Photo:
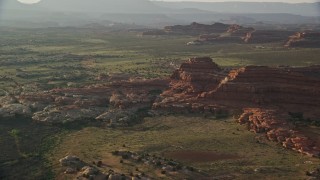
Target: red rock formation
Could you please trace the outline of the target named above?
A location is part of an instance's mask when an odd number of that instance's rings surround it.
[[[166,91],[162,94],[162,98],[158,99],[152,106],[156,109],[162,109],[177,112],[195,112],[206,111],[211,112],[224,111],[224,108],[217,105],[205,105],[202,101],[198,101],[196,97],[200,96],[203,92],[207,92],[214,89],[218,86],[220,82],[226,75],[225,71],[224,71],[208,57],[199,57],[195,58],[191,58],[186,62],[181,65],[179,69],[174,72],[171,77],[170,89]]]
[[[171,77],[171,88],[162,94],[162,99],[160,99],[152,106],[156,109],[163,109],[178,112],[209,112],[217,114],[215,115],[227,114],[226,110],[242,109],[245,108],[244,113],[239,120],[239,122],[248,124],[249,129],[257,133],[266,133],[268,139],[281,143],[285,147],[313,156],[318,156],[320,151],[319,146],[312,140],[302,133],[295,131],[295,127],[288,120],[288,112],[303,112],[306,118],[314,118],[320,115],[319,109],[320,105],[320,79],[318,66],[302,68],[294,68],[286,67],[276,68],[261,66],[249,66],[229,71],[229,74],[223,72],[227,70],[222,70],[208,58],[193,58],[183,63],[179,69],[175,71]]]
[[[320,32],[299,32],[294,35],[289,37],[288,41],[286,42],[285,47],[320,47]]]
[[[183,63],[179,69],[175,71],[171,77],[171,88],[163,93],[162,95],[165,100],[163,104],[178,103],[186,102],[198,103],[209,105],[223,106],[231,108],[256,107],[270,107],[283,108],[287,112],[304,111],[308,117],[312,117],[312,115],[320,105],[320,81],[319,76],[314,76],[314,74],[319,72],[317,67],[305,68],[276,68],[260,66],[249,66],[230,71],[228,75],[215,64],[211,62],[211,58],[193,58]]]
[[[279,143],[286,148],[294,150],[312,157],[319,157],[320,153],[320,146],[313,140],[309,137],[307,137],[300,132],[293,130],[294,126],[287,121],[288,117],[280,112],[273,110],[268,110],[256,108],[255,109],[249,108],[251,109],[244,109],[244,113],[240,117],[238,120],[240,124],[247,124],[248,128],[252,131],[256,133],[266,133],[267,138],[272,141]]]
[[[11,102],[10,99],[6,100],[9,104],[6,106],[0,106],[0,117],[7,117],[8,114],[16,115],[24,114],[31,117],[36,121],[55,123],[59,123],[67,121],[74,121],[84,119],[93,119],[99,117],[99,119],[106,120],[102,117],[114,117],[115,112],[116,113],[124,115],[122,112],[123,109],[130,109],[128,115],[133,114],[140,108],[151,107],[154,100],[162,91],[168,87],[169,82],[165,79],[153,79],[149,80],[143,79],[128,79],[126,80],[116,81],[105,84],[92,85],[82,88],[71,88],[55,89],[45,92],[19,96],[17,101]],[[126,120],[130,121],[130,118],[125,117]],[[109,110],[113,113],[108,114]],[[105,113],[107,115],[100,116]]]
[[[243,38],[245,35],[246,37],[246,34],[254,31],[255,29],[251,27],[243,27],[239,25],[235,24],[233,25],[231,25],[228,30],[227,33],[229,33],[233,36],[237,36]]]
[[[210,98],[217,103],[232,107],[258,107],[262,106],[266,107],[270,107],[274,106],[279,107],[285,107],[288,111],[301,110],[301,108],[306,110],[315,108],[316,107],[320,107],[320,79],[318,78],[306,76],[300,73],[294,72],[296,68],[277,68],[253,66],[246,67],[231,71],[225,81],[221,82],[218,89],[217,89],[201,96],[205,98]]]
[[[219,83],[221,79],[221,75],[219,75],[220,69],[217,64],[213,63],[211,58],[204,57],[200,58],[192,58],[187,61],[180,66],[180,68],[175,71],[171,77],[171,87],[174,92],[189,93],[200,93],[216,87]]]
[[[240,26],[240,25],[235,24],[229,26],[228,30],[221,34],[200,35],[198,40],[202,42],[203,43],[243,43],[246,41],[243,41],[247,38],[247,34],[248,34],[254,31],[254,28],[248,28]]]

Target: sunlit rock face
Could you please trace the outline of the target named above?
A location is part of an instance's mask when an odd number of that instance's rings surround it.
[[[260,66],[248,66],[242,68],[230,71],[229,75],[226,77],[227,81],[222,83],[219,88],[204,95],[205,98],[211,98],[216,102],[230,106],[234,106],[238,107],[244,106],[248,107],[257,106],[279,106],[288,107],[288,109],[294,109],[298,110],[302,108],[308,109],[320,106],[320,100],[319,96],[320,92],[320,79],[318,78],[304,75],[302,70],[298,73],[299,70],[294,68],[276,68]],[[304,69],[307,70],[312,71],[312,67]]]
[[[198,57],[190,59],[186,62],[181,65],[179,69],[174,72],[171,77],[172,82],[171,83],[172,90],[177,92],[181,91],[187,93],[199,93],[213,89],[218,85],[222,77],[219,73],[221,70],[217,64],[213,62],[211,58],[205,57]]]
[[[237,121],[242,124],[246,124],[249,130],[258,133],[266,133],[267,138],[272,141],[276,142],[280,144],[285,148],[294,150],[312,157],[320,157],[320,144],[314,140],[311,139],[315,137],[308,137],[301,132],[293,129],[296,128],[291,123],[287,121],[288,115],[278,111],[274,110],[269,110],[257,108],[249,108],[245,109],[244,108],[244,112]]]
[[[301,112],[305,119],[311,119],[318,118],[320,114],[319,110],[320,106],[320,66],[294,68],[290,67],[247,66],[241,68],[230,70],[220,68],[209,58],[191,58],[176,70],[171,77],[171,85],[169,89],[162,94],[160,99],[153,104],[154,109],[160,109],[172,112],[181,113],[210,113],[217,116],[223,114],[244,111],[238,120],[239,123],[247,125],[248,129],[256,133],[265,133],[269,140],[277,142],[286,148],[294,150],[310,156],[320,156],[320,142],[317,142],[312,135],[307,135],[303,132],[297,130],[297,127],[290,120],[292,112]]]
[[[231,70],[221,68],[209,58],[205,57],[199,58],[192,58],[184,63],[172,74],[171,79],[170,88],[161,95],[163,99],[153,104],[156,106],[168,106],[171,104],[187,104],[198,103],[203,104],[203,107],[209,106],[220,106],[238,109],[249,107],[273,107],[285,109],[285,111],[303,111],[311,117],[314,112],[317,112],[316,108],[320,106],[320,79],[319,73],[320,67],[316,66],[300,68],[282,67],[248,66]]]

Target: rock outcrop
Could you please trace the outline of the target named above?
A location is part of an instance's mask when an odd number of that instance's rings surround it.
[[[192,58],[181,65],[179,69],[175,71],[171,77],[170,89],[164,92],[161,99],[154,103],[154,107],[163,107],[170,106],[191,109],[198,108],[203,109],[223,107],[228,107],[228,109],[236,109],[248,107],[259,107],[282,108],[287,112],[303,111],[308,117],[312,118],[318,107],[320,107],[320,88],[319,67],[317,66],[302,68],[279,67],[253,66],[249,66],[229,71],[221,69],[208,58]]]
[[[199,57],[195,58],[192,58],[187,61],[181,65],[179,69],[174,72],[171,77],[170,89],[162,93],[162,98],[157,100],[152,106],[156,109],[166,109],[172,111],[179,111],[183,112],[188,111],[193,111],[195,112],[204,110],[213,111],[218,108],[214,105],[205,107],[204,102],[198,101],[197,98],[203,93],[217,88],[219,84],[225,77],[227,73],[214,63],[211,58],[205,57]]]
[[[231,71],[224,81],[221,82],[218,89],[203,94],[202,97],[206,99],[211,98],[214,102],[231,107],[270,107],[274,106],[284,108],[288,111],[298,111],[300,110],[309,111],[310,109],[315,110],[315,108],[320,106],[320,79],[316,77],[310,77],[298,72],[295,68],[275,68],[260,66],[248,66],[246,67]]]
[[[219,34],[207,35],[208,34],[200,35],[197,41],[199,41],[202,43],[244,43],[248,33],[255,31],[255,29],[250,27],[243,27],[239,25],[235,24],[234,25],[230,25],[227,31],[223,33]]]
[[[288,41],[286,42],[285,47],[301,47],[312,48],[316,48],[320,47],[320,32],[298,32],[294,35],[289,37]]]
[[[298,117],[299,121],[307,121],[316,124],[320,124],[318,117],[320,116],[320,66],[302,67],[297,68],[285,67],[249,66],[236,69],[222,69],[208,57],[197,57],[190,59],[181,65],[172,75],[169,80],[153,79],[149,80],[143,79],[125,79],[112,81],[107,84],[92,85],[82,88],[75,88],[55,89],[41,93],[17,96],[7,96],[0,98],[0,117],[13,117],[17,115],[31,116],[37,122],[60,123],[82,120],[99,120],[113,126],[128,125],[132,122],[136,122],[139,117],[165,112],[182,113],[197,113],[212,114],[218,117],[223,117],[235,111],[239,112],[244,109],[244,113],[239,120],[239,122],[248,124],[249,129],[257,133],[266,133],[268,139],[279,143],[286,147],[311,156],[318,156],[320,151],[319,146],[320,142],[315,142],[311,136],[297,130],[296,126],[289,119],[287,114],[303,114],[304,118]],[[153,112],[147,111],[153,106]],[[239,27],[234,27],[235,31]]]
[[[164,92],[161,96],[153,105],[154,109],[164,109],[168,111],[182,113],[188,112],[209,113],[219,116],[228,114],[231,111],[238,111],[244,109],[244,113],[239,120],[239,122],[248,124],[249,129],[257,133],[266,133],[268,139],[278,142],[289,148],[311,156],[318,156],[320,151],[320,144],[315,143],[312,139],[313,138],[296,131],[296,127],[289,120],[288,113],[295,112],[302,112],[306,119],[315,119],[319,117],[320,97],[320,79],[318,66],[300,68],[282,67],[250,66],[232,70],[224,70],[220,68],[209,58],[193,58],[182,64],[179,69],[175,71],[171,77],[170,89]]]
[[[75,169],[79,169],[80,167],[80,169],[86,165],[86,163],[85,163],[76,156],[72,155],[69,155],[65,157],[59,160],[59,161],[61,165],[62,166],[71,168]]]
[[[196,93],[197,94],[201,93],[213,88],[217,87],[223,75],[220,75],[221,70],[219,66],[213,62],[211,58],[203,57],[198,58],[192,58],[187,61],[181,65],[179,69],[174,72],[171,77],[171,90],[175,93],[179,92],[181,93],[192,94]]]
[[[1,98],[0,113],[0,117],[13,117],[19,115],[27,116],[38,122],[54,123],[62,123],[95,119],[114,124],[129,124],[132,117],[136,117],[136,112],[142,109],[151,107],[153,102],[162,91],[168,87],[168,80],[154,79],[150,80],[142,79],[128,79],[120,81],[116,80],[106,84],[91,85],[83,88],[73,88],[55,89],[45,92],[29,94],[25,94],[20,96],[6,96]],[[122,118],[118,118],[117,114],[120,114]]]
[[[294,150],[312,157],[320,157],[320,146],[314,141],[310,139],[312,138],[307,137],[301,132],[294,130],[295,126],[288,121],[288,115],[278,111],[274,110],[270,110],[255,108],[256,109],[249,108],[244,110],[244,112],[237,121],[241,124],[247,124],[248,129],[256,133],[266,133],[267,138],[272,141],[276,142],[280,144],[286,148]]]
[[[142,33],[142,35],[186,35],[197,36],[199,37],[195,40],[187,43],[187,45],[197,45],[209,43],[249,43],[253,44],[262,43],[283,43],[288,47],[319,47],[320,45],[319,41],[320,35],[316,32],[309,32],[297,33],[296,35],[292,36],[295,32],[287,30],[258,30],[251,27],[244,27],[237,24],[229,24],[217,23],[210,25],[204,24],[200,24],[195,22],[189,25],[181,25],[167,26],[162,29],[148,30]],[[289,41],[286,43],[284,42]]]

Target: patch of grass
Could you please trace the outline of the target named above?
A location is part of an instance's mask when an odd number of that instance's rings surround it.
[[[213,175],[229,172],[238,174],[240,179],[259,179],[263,178],[278,179],[303,179],[304,170],[314,167],[319,161],[283,149],[279,146],[269,142],[257,145],[254,135],[247,131],[242,127],[225,118],[223,114],[218,121],[205,119],[199,117],[171,116],[166,117],[146,118],[145,123],[126,129],[106,129],[84,125],[75,126],[71,123],[59,128],[38,125],[20,118],[8,121],[0,120],[0,178],[13,174],[15,179],[28,176],[34,179],[40,179],[47,176],[50,180],[54,176],[49,169],[53,164],[58,179],[62,172],[57,163],[59,159],[69,153],[73,153],[90,162],[94,159],[105,159],[114,169],[124,169],[130,173],[135,165],[126,162],[119,164],[120,160],[113,157],[109,152],[123,148],[124,143],[129,150],[161,154],[168,151],[173,151],[182,148],[188,150],[207,150],[219,152],[238,153],[243,159],[191,164]],[[168,77],[178,65],[186,59],[196,56],[211,56],[220,66],[231,67],[236,67],[248,65],[265,65],[274,66],[281,65],[302,66],[320,64],[320,49],[287,49],[278,44],[263,44],[263,48],[256,48],[257,44],[210,44],[198,46],[187,46],[186,43],[196,38],[189,36],[164,36],[154,37],[148,36],[140,37],[133,33],[127,32],[106,32],[102,29],[93,33],[90,29],[68,28],[22,29],[10,28],[10,30],[0,29],[0,38],[1,45],[0,54],[0,88],[13,93],[17,88],[17,84],[30,91],[49,90],[53,88],[66,87],[70,84],[79,87],[100,82],[94,79],[100,74],[124,73],[147,78]],[[155,175],[160,175],[146,165],[138,168]],[[314,164],[303,164],[307,160],[312,160]],[[258,172],[253,172],[254,168],[266,169]],[[17,76],[17,72],[23,72],[26,76]],[[158,95],[159,91],[153,91],[149,94]],[[46,162],[46,158],[50,158],[50,162]],[[51,151],[54,146],[58,147]],[[144,114],[143,109],[140,113]]]
[[[68,154],[73,154],[78,156],[85,161],[90,162],[94,160],[101,159],[113,168],[130,172],[135,170],[133,168],[141,165],[133,164],[120,163],[112,157],[111,152],[124,149],[137,152],[141,152],[163,156],[167,152],[184,150],[193,151],[211,151],[216,153],[236,155],[241,159],[235,159],[221,160],[209,162],[183,162],[186,164],[194,167],[212,175],[234,174],[241,179],[263,178],[279,179],[284,178],[303,179],[305,176],[304,171],[316,167],[320,160],[315,158],[310,158],[289,150],[284,149],[280,146],[274,143],[265,140],[261,143],[256,143],[256,135],[250,132],[230,119],[225,119],[224,121],[210,120],[201,117],[171,116],[164,116],[162,117],[153,117],[145,118],[144,123],[130,128],[121,129],[85,128],[79,131],[71,133],[65,136],[60,144],[53,152],[50,160],[54,165],[61,158]],[[57,177],[63,177],[63,170],[58,165],[54,167]],[[154,169],[143,166],[138,168],[156,176]],[[305,161],[312,161],[314,164],[306,164]]]
[[[51,165],[49,164],[44,155],[51,149],[53,149],[53,144],[49,146],[47,145],[50,139],[55,139],[59,132],[56,127],[51,127],[35,124],[29,119],[20,117],[15,119],[1,119],[0,124],[0,135],[1,139],[0,144],[0,163],[1,179],[19,179],[22,177],[26,177],[30,179],[53,179],[52,172],[50,168]]]

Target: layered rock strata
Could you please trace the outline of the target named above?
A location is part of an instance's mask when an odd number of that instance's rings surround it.
[[[260,66],[249,66],[231,71],[230,72],[227,77],[219,84],[219,88],[216,89],[207,93],[202,94],[202,98],[211,98],[215,103],[236,107],[279,107],[287,109],[289,111],[306,110],[311,109],[315,110],[315,107],[320,107],[320,79],[316,77],[307,76],[299,72],[299,70],[294,68],[275,68]]]
[[[212,113],[216,115],[227,114],[231,111],[235,111],[245,109],[243,114],[238,122],[248,124],[249,129],[257,133],[266,133],[268,139],[281,143],[285,147],[292,149],[311,156],[318,156],[320,151],[318,143],[314,142],[312,137],[308,136],[301,132],[296,131],[296,127],[289,120],[289,116],[290,112],[298,112],[303,113],[305,119],[315,119],[319,117],[320,97],[320,89],[319,66],[306,67],[300,68],[283,67],[249,66],[237,69],[229,70],[220,68],[209,58],[191,58],[187,62],[183,63],[179,69],[175,71],[171,77],[171,85],[170,89],[164,92],[161,96],[152,106],[156,109],[164,109],[168,111],[180,112],[189,112]]]
[[[216,63],[212,62],[212,59],[207,57],[198,57],[196,58],[191,58],[186,62],[181,65],[179,69],[174,72],[171,77],[170,89],[162,93],[162,98],[158,99],[152,106],[156,109],[166,109],[170,111],[178,112],[200,112],[204,111],[213,112],[222,110],[223,108],[218,105],[205,103],[204,101],[198,101],[198,97],[203,93],[217,88],[226,75],[226,71],[221,69]]]
[[[248,129],[256,133],[266,133],[267,138],[272,141],[276,142],[280,144],[285,148],[294,150],[312,157],[319,157],[320,153],[320,146],[315,141],[310,138],[306,136],[301,132],[294,130],[295,127],[289,122],[287,121],[289,117],[282,112],[278,112],[274,110],[269,110],[256,108],[252,109],[252,108],[244,109],[244,112],[237,121],[241,124],[247,124]]]

